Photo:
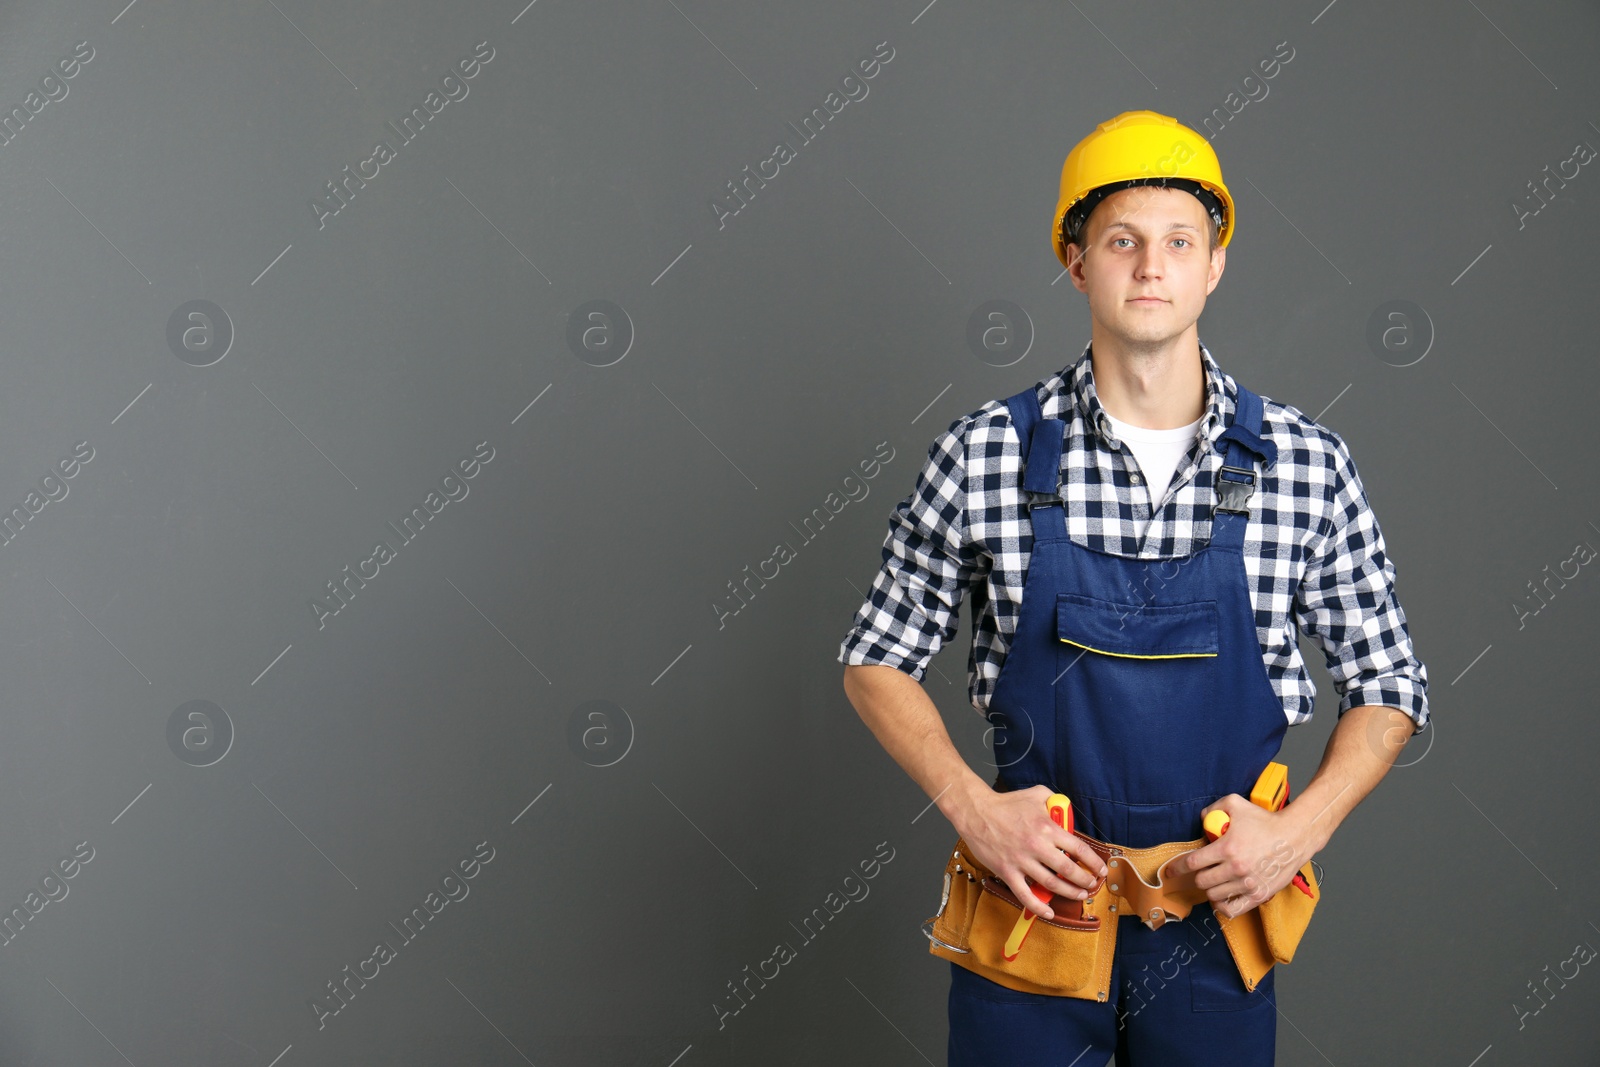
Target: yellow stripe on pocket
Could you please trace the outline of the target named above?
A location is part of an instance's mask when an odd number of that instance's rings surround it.
[[[1158,654],[1146,655],[1118,652],[1093,647],[1062,637],[1060,641],[1103,654],[1117,656],[1125,658],[1148,659],[1209,657],[1216,657],[1218,653],[1210,652]]]
[[[1055,634],[1062,642],[1106,655],[1145,660],[1180,658],[1215,658],[1220,654],[1218,608],[1215,599],[1169,604],[1113,602],[1078,593],[1057,593]]]

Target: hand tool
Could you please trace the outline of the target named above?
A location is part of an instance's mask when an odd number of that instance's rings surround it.
[[[1014,960],[1020,952],[1024,941],[1037,916],[1034,912],[1024,908],[1005,944],[1003,956],[1008,961]],[[1050,819],[1069,833],[1073,832],[1073,821],[1070,799],[1063,794],[1053,793],[1046,799],[1047,809]],[[1049,888],[1031,883],[1030,888],[1039,901],[1048,905],[1054,894]]]
[[[1289,785],[1286,765],[1273,761],[1263,770],[1251,792],[1251,801],[1269,812],[1279,811],[1287,803],[1289,795]],[[1231,820],[1225,811],[1217,809],[1208,813],[1203,820],[1203,828],[1208,843],[1213,842],[1226,832]],[[1314,896],[1303,875],[1297,871],[1291,882],[1308,896]]]

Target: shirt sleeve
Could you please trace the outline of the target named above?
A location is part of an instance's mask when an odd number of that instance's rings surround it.
[[[920,682],[931,659],[958,628],[960,606],[967,590],[980,573],[984,559],[967,537],[966,435],[971,416],[957,420],[933,441],[912,493],[894,507],[882,549],[883,563],[841,646],[837,660],[845,665],[880,664],[896,667]]]
[[[1384,541],[1347,446],[1338,434],[1332,433],[1336,446],[1332,485],[1331,532],[1309,560],[1295,598],[1295,616],[1302,631],[1315,638],[1325,653],[1328,669],[1340,693],[1339,715],[1357,705],[1385,705],[1399,708],[1413,720],[1413,733],[1422,731],[1429,719],[1426,668],[1414,655],[1404,613],[1395,594],[1395,569],[1386,555]]]

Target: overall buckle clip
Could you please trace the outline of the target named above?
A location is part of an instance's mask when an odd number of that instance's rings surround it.
[[[1034,490],[1025,490],[1026,500],[1026,505],[1030,512],[1033,508],[1063,505],[1063,502],[1058,493],[1054,494],[1046,493]]]
[[[1248,505],[1255,488],[1256,476],[1253,470],[1249,470],[1224,464],[1217,477],[1216,486],[1219,498],[1215,510],[1232,512],[1249,515]],[[1232,479],[1224,476],[1228,471],[1242,477]]]

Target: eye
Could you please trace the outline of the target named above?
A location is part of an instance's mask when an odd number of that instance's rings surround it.
[[[1181,242],[1187,246],[1190,242],[1184,238],[1174,238],[1175,242]]]
[[[1125,241],[1130,241],[1133,239],[1125,237],[1117,238],[1112,240],[1114,247],[1118,242]]]

